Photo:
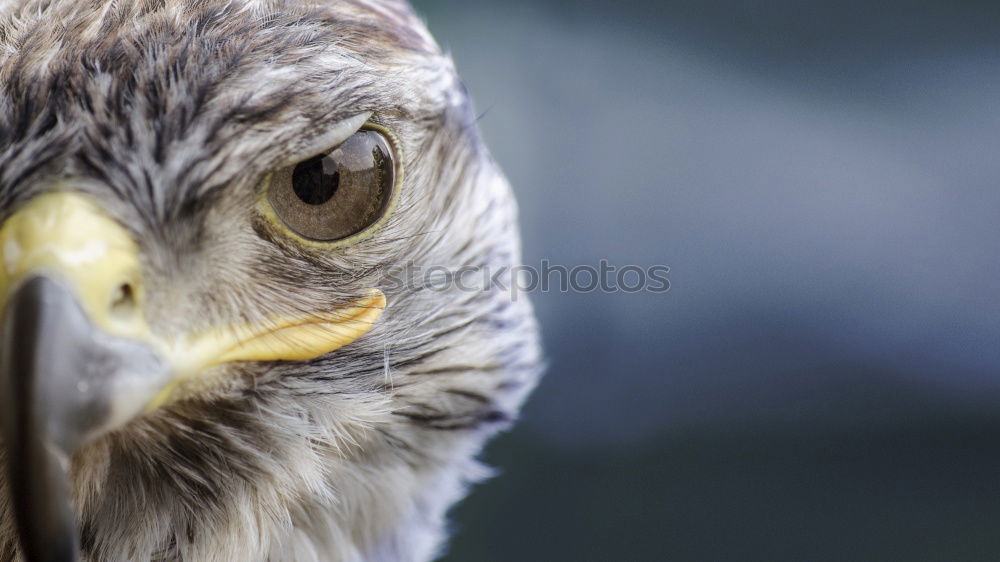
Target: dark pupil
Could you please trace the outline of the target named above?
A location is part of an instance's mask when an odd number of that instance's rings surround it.
[[[295,193],[302,202],[312,205],[320,205],[330,200],[335,193],[339,185],[340,174],[338,163],[327,155],[320,155],[297,165],[293,171],[292,184]]]

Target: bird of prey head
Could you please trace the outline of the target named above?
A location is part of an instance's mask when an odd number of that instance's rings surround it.
[[[487,438],[511,420],[538,375],[537,332],[529,304],[498,283],[425,283],[425,276],[399,274],[432,268],[502,273],[520,260],[515,205],[506,182],[477,135],[474,112],[449,60],[402,0],[0,0],[0,454],[0,560],[267,560],[426,561],[440,552],[446,511],[485,470],[473,459]]]

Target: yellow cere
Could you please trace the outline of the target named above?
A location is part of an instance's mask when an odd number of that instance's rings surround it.
[[[0,231],[0,293],[5,298],[23,281],[38,274],[47,275],[67,283],[94,324],[117,336],[148,339],[149,331],[137,307],[121,306],[123,286],[132,293],[128,301],[141,302],[141,268],[138,258],[138,248],[128,232],[79,193],[58,192],[38,196],[4,222]]]

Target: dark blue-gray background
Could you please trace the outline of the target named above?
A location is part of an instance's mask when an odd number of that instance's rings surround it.
[[[520,199],[526,263],[669,265],[669,293],[533,293],[551,366],[515,430],[490,445],[484,458],[502,471],[453,512],[456,533],[448,561],[997,560],[1000,548],[1000,4],[938,0],[749,3],[735,0],[671,0],[657,2],[423,0],[415,3],[457,66],[483,114],[480,127]]]

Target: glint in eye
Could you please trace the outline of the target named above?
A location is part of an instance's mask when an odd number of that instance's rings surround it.
[[[268,201],[281,222],[297,235],[313,241],[336,241],[355,235],[377,223],[388,211],[396,185],[396,162],[391,143],[377,130],[362,129],[334,149],[274,173],[267,195]]]

